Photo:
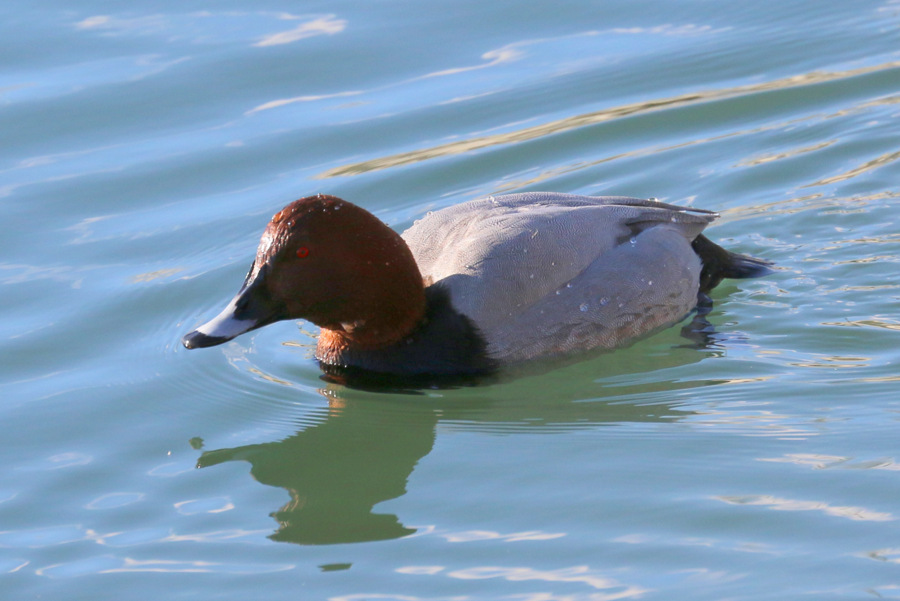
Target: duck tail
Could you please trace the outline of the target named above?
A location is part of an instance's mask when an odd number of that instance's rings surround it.
[[[693,240],[692,247],[700,258],[702,263],[699,293],[705,294],[712,290],[725,278],[739,279],[761,277],[773,272],[770,261],[728,251],[710,240],[701,234]]]

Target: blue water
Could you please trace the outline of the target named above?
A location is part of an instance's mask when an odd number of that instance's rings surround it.
[[[260,599],[538,601],[900,598],[900,411],[897,214],[900,180],[900,4],[896,0],[848,2],[547,2],[197,3],[8,2],[0,8],[0,391],[0,590],[2,599]],[[708,235],[731,249],[774,260],[779,270],[765,279],[725,283],[715,291],[712,341],[699,349],[676,326],[622,350],[478,387],[380,395],[324,383],[312,358],[316,329],[308,323],[282,322],[213,349],[185,352],[179,337],[215,314],[239,287],[269,216],[293,199],[321,191],[361,204],[399,231],[429,211],[488,194],[534,190],[652,197],[722,213]]]

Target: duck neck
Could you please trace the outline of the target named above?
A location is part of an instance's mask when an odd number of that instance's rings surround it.
[[[370,299],[369,310],[350,320],[321,326],[316,355],[319,360],[329,364],[340,364],[346,355],[358,351],[374,351],[391,347],[400,343],[416,330],[425,319],[427,303],[423,283],[416,272],[417,279],[404,285],[396,281],[389,289],[382,288],[390,294],[382,294],[377,298]]]

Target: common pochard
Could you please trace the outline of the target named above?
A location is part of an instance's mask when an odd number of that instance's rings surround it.
[[[400,235],[362,208],[334,196],[318,195],[294,201],[273,217],[262,236],[254,262],[238,294],[219,315],[182,338],[188,349],[217,345],[278,320],[301,318],[320,326],[316,357],[327,374],[354,372],[404,377],[477,375],[536,358],[567,355],[594,348],[613,349],[687,316],[723,278],[751,278],[769,273],[769,262],[727,251],[700,234],[718,215],[714,212],[628,197],[594,197],[555,193],[524,193],[487,197],[429,213]]]

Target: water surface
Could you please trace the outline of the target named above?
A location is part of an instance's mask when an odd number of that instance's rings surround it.
[[[900,598],[900,492],[897,197],[900,193],[900,2],[851,2],[506,2],[197,4],[158,2],[6,3],[0,10],[0,219],[0,352],[0,460],[0,586],[9,599],[299,599],[371,600],[843,599]],[[312,358],[315,327],[286,321],[211,350],[186,352],[179,337],[216,313],[238,288],[269,216],[296,197],[322,192],[359,203],[399,230],[431,211],[487,194],[535,190],[642,196],[721,212],[709,235],[732,249],[774,260],[779,271],[766,279],[726,283],[715,292],[711,340],[700,348],[674,327],[622,350],[472,388],[379,395],[324,383]]]

